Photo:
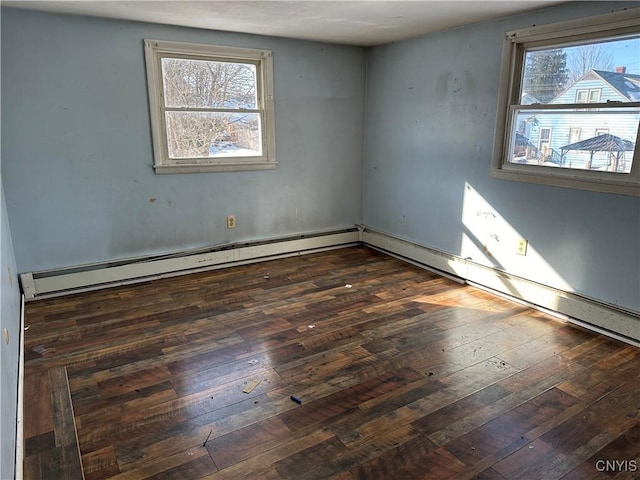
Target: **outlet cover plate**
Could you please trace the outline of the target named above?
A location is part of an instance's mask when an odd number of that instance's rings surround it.
[[[517,241],[516,252],[516,254],[524,256],[526,256],[528,244],[527,240],[523,238],[519,238]]]

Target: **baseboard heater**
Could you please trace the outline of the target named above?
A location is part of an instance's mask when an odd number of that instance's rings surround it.
[[[569,292],[520,277],[499,269],[487,266],[435,249],[423,246],[395,236],[366,227],[362,227],[362,241],[365,245],[424,266],[433,271],[460,278],[469,284],[481,287],[511,299],[524,302],[549,313],[554,313],[565,320],[640,347],[640,313],[614,305],[573,292]]]
[[[166,255],[131,259],[64,269],[21,274],[20,279],[26,301],[174,276],[268,260],[363,244],[448,277],[484,288],[517,301],[522,301],[584,327],[635,345],[640,345],[640,313],[578,294],[545,285],[435,249],[424,246],[359,224],[356,228],[279,238],[246,243],[229,244],[202,249],[179,252]]]
[[[356,228],[327,232],[322,232],[243,243],[228,244],[202,249],[184,251],[163,255],[123,260],[62,269],[25,273],[20,275],[21,285],[26,301],[134,283],[238,265],[350,246],[361,243],[361,232]]]

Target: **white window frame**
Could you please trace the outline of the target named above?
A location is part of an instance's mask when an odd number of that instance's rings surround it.
[[[569,132],[569,136],[568,143],[570,144],[572,143],[576,143],[580,141],[582,128],[580,127],[572,127]]]
[[[576,90],[576,103],[587,103],[589,96],[589,89],[580,89]],[[580,97],[584,95],[584,101],[581,101]]]
[[[275,169],[277,164],[275,154],[275,125],[273,71],[273,56],[272,51],[238,47],[219,46],[145,39],[144,44],[151,126],[153,142],[154,168],[157,174],[258,170]],[[184,159],[169,159],[165,114],[163,80],[161,60],[168,57],[210,61],[246,62],[256,64],[257,109],[261,117],[262,147],[262,157],[219,157]]]
[[[599,89],[589,89],[588,98],[587,104],[588,103],[599,103],[601,97],[602,89],[598,88]],[[598,95],[595,95],[595,99],[594,97],[594,93]]]
[[[551,144],[552,134],[552,128],[550,127],[541,127],[540,130],[538,142],[538,149],[544,153],[544,152],[543,148],[546,149]],[[543,131],[547,133],[547,135],[543,135]],[[548,146],[544,147],[543,147],[545,143]],[[546,136],[546,138],[542,137]]]
[[[559,109],[559,105],[519,105],[520,82],[524,65],[524,57],[525,49],[549,46],[578,44],[601,38],[640,33],[640,28],[637,20],[640,15],[640,8],[631,8],[622,11],[547,25],[532,27],[506,32],[503,48],[492,164],[490,174],[494,178],[628,195],[640,196],[640,126],[638,134],[630,173],[622,175],[614,172],[579,170],[536,165],[518,164],[509,162],[511,131],[515,129],[516,110]],[[640,107],[640,102],[625,102],[624,107]],[[563,104],[561,108],[581,108],[581,104]],[[606,108],[612,105],[604,103],[592,106]]]

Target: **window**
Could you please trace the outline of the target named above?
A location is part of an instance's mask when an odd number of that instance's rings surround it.
[[[593,89],[589,90],[589,96],[588,103],[596,103],[600,102],[601,90],[602,89]]]
[[[570,130],[568,142],[570,144],[578,142],[580,139],[581,132],[581,128],[571,128]]]
[[[578,89],[576,92],[576,103],[587,103],[588,94],[589,90],[587,89]]]
[[[264,50],[192,44],[151,40],[145,40],[145,54],[155,168],[156,173],[182,173],[271,169],[276,168],[273,96],[272,52]]]
[[[640,127],[640,71],[637,61],[640,50],[640,27],[637,21],[640,9],[636,8],[594,17],[506,32],[491,176],[497,178],[640,196],[640,148],[637,141]]]
[[[540,128],[539,141],[538,146],[539,150],[544,152],[545,150],[549,148],[551,137],[551,128]]]
[[[601,91],[600,87],[595,89],[580,89],[576,90],[576,98],[575,103],[579,104],[584,103],[597,103],[600,101]]]

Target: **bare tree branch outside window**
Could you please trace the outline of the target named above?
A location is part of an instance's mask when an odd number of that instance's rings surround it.
[[[614,64],[612,54],[609,47],[605,44],[597,44],[583,45],[569,49],[568,64],[570,75],[570,84],[579,80],[592,70],[600,70],[609,71],[614,69]]]
[[[162,67],[164,91],[165,118],[167,129],[167,138],[169,157],[174,159],[237,156],[261,156],[261,118],[257,109],[258,101],[257,96],[256,65],[247,63],[195,60],[180,58],[162,58]]]

